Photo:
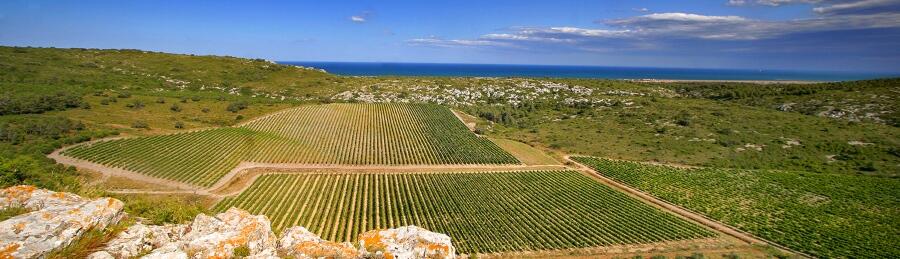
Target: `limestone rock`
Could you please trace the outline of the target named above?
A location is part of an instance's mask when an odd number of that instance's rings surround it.
[[[190,231],[181,239],[187,241],[187,249],[196,253],[195,257],[205,258],[210,257],[227,257],[232,255],[234,248],[245,246],[249,249],[249,255],[255,255],[267,250],[274,250],[277,239],[270,226],[270,221],[263,215],[252,215],[245,211],[231,207],[228,211],[219,214],[214,217],[210,217],[203,214],[197,216],[191,226]]]
[[[89,259],[131,258],[147,253],[141,258],[235,258],[236,247],[243,249],[243,258],[264,259],[284,257],[301,258],[455,258],[455,250],[451,243],[450,237],[413,226],[365,232],[359,236],[359,249],[348,243],[339,243],[325,240],[303,227],[293,227],[284,231],[278,240],[272,231],[269,220],[264,215],[252,215],[240,209],[232,208],[215,216],[199,215],[189,224],[156,226],[137,223],[131,226],[108,242],[102,250],[89,255]],[[21,207],[32,211],[0,222],[0,258],[38,258],[70,244],[91,228],[102,229],[118,222],[125,215],[122,202],[111,198],[88,200],[76,195],[39,189],[31,186],[16,186],[0,190],[0,208]]]
[[[0,258],[28,258],[41,257],[52,251],[66,246],[73,242],[88,230],[93,228],[102,229],[119,221],[124,216],[123,209],[124,204],[120,201],[112,198],[102,198],[94,200],[87,200],[73,194],[49,191],[35,188],[31,186],[16,186],[0,190],[0,195],[3,199],[1,206],[5,208],[14,206],[23,207],[33,211],[14,217],[0,223]]]
[[[173,242],[165,245],[152,251],[151,253],[140,258],[145,259],[185,259],[189,258],[188,254],[182,249],[181,243],[177,242]],[[226,256],[222,258],[227,258]]]
[[[85,259],[114,259],[116,258],[109,253],[105,251],[99,251],[88,255],[89,256]]]
[[[6,188],[0,191],[0,209],[4,209],[12,207],[21,207],[32,211],[39,210],[45,207],[55,207],[71,205],[84,202],[84,199],[77,195],[61,192],[55,192],[28,185],[20,185]]]
[[[369,258],[378,257],[404,259],[407,258],[455,258],[455,249],[452,245],[450,237],[444,234],[436,233],[414,226],[407,226],[398,228],[383,230],[372,230],[359,235],[360,252],[363,256]]]
[[[295,226],[288,229],[283,232],[278,244],[278,251],[281,255],[299,258],[359,258],[360,256],[356,249],[349,243],[342,244],[321,239],[320,237],[315,234],[310,232],[304,227]]]
[[[155,229],[151,227],[135,227],[135,233],[142,242],[123,242],[124,245],[117,248],[127,248],[125,252],[114,251],[110,252],[120,258],[127,258],[121,254],[130,254],[134,247],[154,248],[151,253],[141,258],[232,258],[237,247],[247,247],[250,257],[257,258],[269,258],[275,256],[276,237],[271,230],[269,219],[262,215],[252,215],[240,209],[233,208],[214,217],[203,214],[197,216],[189,226],[174,225],[164,229]],[[116,246],[110,246],[106,249],[116,249]],[[153,234],[147,236],[148,232]]]
[[[108,242],[104,249],[105,252],[114,258],[129,258],[137,256],[143,253],[178,240],[184,235],[187,229],[186,225],[163,225],[165,226],[145,225],[137,222]]]

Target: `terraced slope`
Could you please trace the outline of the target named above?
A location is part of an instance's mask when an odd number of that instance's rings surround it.
[[[449,173],[313,173],[273,174],[261,176],[246,190],[237,196],[224,199],[215,206],[214,210],[224,210],[233,206],[270,217],[276,232],[295,225],[305,226],[324,238],[335,241],[353,241],[357,234],[366,230],[394,227],[412,224],[450,235],[460,253],[559,249],[620,244],[635,244],[716,236],[712,232],[632,198],[575,171],[520,171],[515,172]]]
[[[900,194],[900,180],[862,176],[765,170],[748,170],[713,168],[687,169],[589,157],[572,157],[577,161],[591,167],[606,176],[670,202],[700,213],[763,238],[773,241],[799,251],[823,258],[896,258],[900,253]]]
[[[73,157],[153,176],[207,187],[212,185],[242,161],[266,163],[381,165],[439,164],[519,164],[515,158],[487,139],[473,134],[446,107],[424,104],[329,104],[298,107],[270,115],[237,127],[221,128],[189,133],[114,140],[79,146],[63,151],[62,155]]]

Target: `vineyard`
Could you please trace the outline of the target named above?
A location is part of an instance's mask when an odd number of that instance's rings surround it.
[[[575,171],[522,171],[516,172],[462,173],[312,173],[272,174],[261,176],[246,190],[239,195],[223,199],[213,209],[221,211],[233,206],[268,216],[276,233],[291,226],[305,226],[324,238],[335,241],[354,241],[357,234],[367,230],[412,225],[419,226],[451,236],[456,247],[461,253],[559,249],[622,244],[636,244],[717,236],[713,232],[632,198]]]
[[[179,134],[113,140],[79,146],[63,151],[63,155],[86,160],[116,168],[120,168],[148,175],[206,187],[210,186],[243,161],[269,163],[380,165],[429,164],[518,164],[518,160],[489,140],[474,134],[445,107],[425,104],[330,104],[305,106],[276,113],[237,127],[222,128]]]
[[[709,168],[686,169],[588,157],[572,157],[578,162],[593,168],[603,175],[649,193],[657,197],[705,215],[758,236],[817,257],[828,258],[892,258],[900,253],[900,193],[900,180],[876,177],[762,170],[748,170]]]

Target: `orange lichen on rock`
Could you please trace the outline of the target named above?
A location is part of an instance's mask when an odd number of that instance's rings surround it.
[[[20,222],[14,225],[14,233],[18,234],[19,233],[24,230],[26,226],[25,222]]]
[[[313,258],[355,258],[359,257],[359,253],[353,248],[339,243],[327,241],[321,242],[308,241],[297,244],[292,247],[292,253],[296,255],[304,255]]]
[[[36,189],[36,187],[28,185],[17,185],[19,186],[14,186],[6,188],[2,192],[5,204],[2,205],[7,206],[13,206],[12,202],[22,202],[30,198],[32,194]]]
[[[407,258],[455,258],[455,250],[452,246],[450,237],[446,235],[429,231],[425,229],[413,226],[406,226],[397,228],[381,230],[375,230],[364,233],[359,236],[361,251],[364,257]]]
[[[358,240],[360,240],[364,248],[368,251],[383,251],[386,247],[383,242],[381,234],[381,230],[372,230],[367,232],[360,234]]]
[[[0,248],[0,259],[10,259],[15,258],[12,254],[16,252],[19,249],[20,245],[15,243],[6,246],[2,248]]]
[[[58,199],[62,199],[66,198],[66,193],[62,192],[56,192],[52,194],[51,193],[51,197],[58,198]]]

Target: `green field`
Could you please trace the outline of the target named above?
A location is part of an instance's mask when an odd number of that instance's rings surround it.
[[[559,249],[622,244],[636,244],[691,239],[716,236],[713,232],[641,202],[575,171],[530,171],[524,172],[452,173],[305,173],[264,175],[257,179],[252,186],[237,196],[224,199],[213,208],[222,211],[233,206],[268,216],[276,232],[295,225],[304,226],[326,239],[337,241],[353,241],[358,234],[366,230],[414,225],[451,236],[459,252],[464,253]]]
[[[63,155],[91,161],[112,167],[125,169],[153,176],[207,187],[213,184],[242,161],[270,163],[381,165],[438,164],[518,164],[516,159],[489,140],[471,133],[446,107],[424,104],[331,104],[303,106],[272,114],[239,126],[176,134],[114,140],[79,146],[66,150]]]
[[[900,253],[897,245],[900,241],[900,191],[900,180],[853,175],[763,170],[749,170],[710,168],[686,169],[588,157],[573,157],[577,161],[589,166],[606,176],[651,194],[657,197],[705,215],[758,236],[815,256],[825,258],[890,258]]]

